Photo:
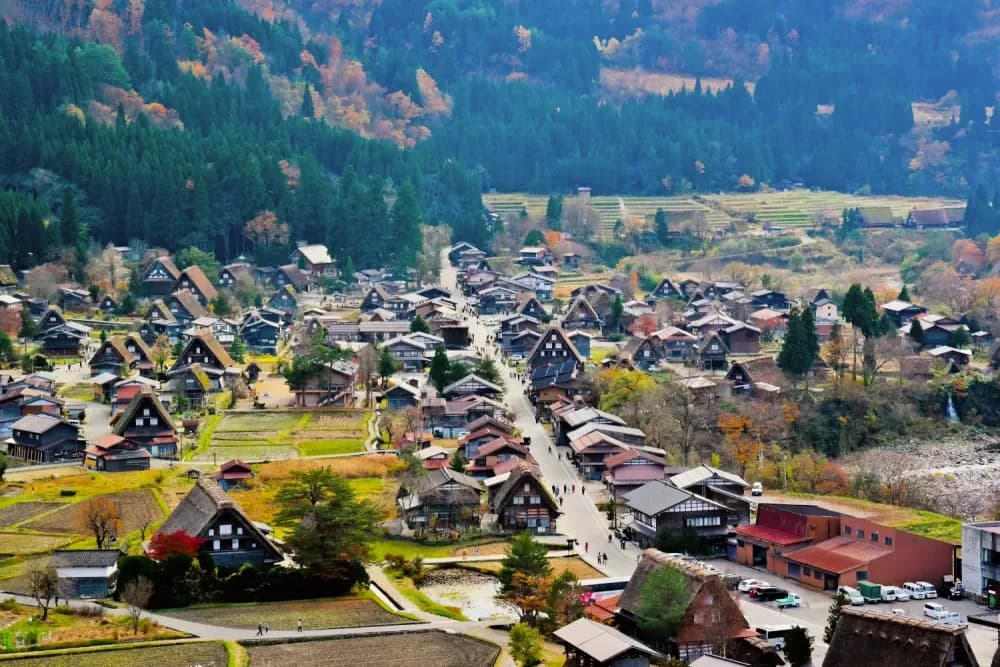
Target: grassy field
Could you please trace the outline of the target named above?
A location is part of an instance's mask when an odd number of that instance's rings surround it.
[[[71,535],[46,535],[6,532],[0,532],[0,554],[4,554],[16,556],[49,552],[53,550],[67,546],[78,538]]]
[[[62,508],[64,503],[42,502],[27,501],[0,509],[0,527],[6,528],[21,523],[41,514]]]
[[[250,646],[251,666],[256,667],[285,667],[289,665],[307,665],[311,667],[359,667],[367,665],[377,665],[381,667],[400,667],[420,664],[438,667],[492,667],[501,651],[496,645],[465,636],[434,631],[416,633],[394,634],[258,646]]]
[[[51,609],[47,621],[41,622],[37,608],[15,604],[3,602],[0,612],[0,644],[3,651],[18,651],[16,638],[35,638],[35,646],[42,649],[77,646],[84,642],[112,642],[145,641],[153,639],[173,639],[184,637],[182,633],[146,622],[140,629],[137,635],[133,634],[127,617],[91,616],[69,612],[65,607]]]
[[[223,644],[218,642],[185,642],[164,645],[144,647],[134,647],[120,645],[105,649],[91,649],[76,651],[65,651],[57,653],[0,659],[3,663],[16,667],[148,667],[152,665],[161,665],[165,667],[200,665],[202,667],[226,667],[230,664],[227,650]]]
[[[202,622],[225,627],[244,629],[255,629],[260,622],[267,623],[271,631],[296,630],[297,620],[301,619],[304,627],[309,630],[412,623],[412,620],[387,611],[376,602],[368,597],[343,597],[345,598],[305,600],[297,601],[192,607],[160,612],[165,615],[193,622]]]
[[[275,500],[278,484],[265,485],[256,485],[248,489],[236,489],[229,491],[230,495],[248,515],[259,521],[272,524],[278,511]],[[385,515],[389,515],[399,483],[392,478],[380,477],[350,478],[349,482],[357,496],[372,501],[382,508]]]
[[[461,544],[438,545],[424,544],[411,540],[384,538],[372,542],[372,555],[374,561],[379,562],[383,560],[386,554],[395,554],[411,560],[417,557],[426,558],[444,558],[467,555],[475,555],[475,548],[479,549],[478,555],[504,555],[508,542],[492,540],[488,538]]]
[[[353,453],[363,451],[367,419],[371,418],[367,411],[347,409],[334,411],[296,412],[261,411],[228,413],[208,423],[199,438],[199,448],[194,460],[220,462],[234,458],[249,460],[277,460],[297,458],[301,456],[320,456]]]

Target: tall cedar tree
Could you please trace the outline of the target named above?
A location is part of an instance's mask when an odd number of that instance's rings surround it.
[[[75,200],[75,195],[71,187],[67,187],[63,189],[60,213],[60,230],[62,243],[66,246],[76,249],[79,239],[79,223],[77,219],[77,212]]]
[[[814,638],[803,628],[799,626],[794,626],[786,635],[783,651],[791,667],[802,667],[810,662],[812,654]]]
[[[548,228],[559,232],[562,228],[563,196],[554,194],[549,196],[546,209],[546,221]]]
[[[429,368],[429,378],[431,382],[438,391],[441,391],[448,383],[450,367],[450,363],[444,348],[439,346],[436,349]]]
[[[802,378],[811,367],[818,352],[814,320],[805,313],[794,307],[789,314],[787,329],[777,360],[777,365],[786,373],[795,378]],[[806,308],[806,312],[811,313],[811,309]]]
[[[919,319],[915,318],[911,321],[909,336],[918,349],[922,349],[925,344],[925,338],[923,328]]]
[[[911,297],[906,286],[905,283],[896,298],[898,300],[910,302],[911,301]]]
[[[312,97],[312,92],[311,85],[307,83],[304,90],[300,113],[303,118],[310,119],[315,118],[315,109]]]
[[[668,219],[666,211],[659,207],[656,211],[654,219],[654,230],[657,240],[663,245],[668,245],[670,240]]]
[[[417,253],[422,249],[422,234],[420,228],[423,221],[422,214],[415,190],[411,183],[407,180],[400,188],[391,210],[392,229],[388,230],[392,238],[392,247],[395,253],[394,262],[394,267],[397,279],[405,279],[407,270],[416,266]]]

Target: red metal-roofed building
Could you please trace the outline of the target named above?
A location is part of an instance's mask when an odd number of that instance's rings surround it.
[[[241,485],[246,481],[255,478],[251,465],[239,459],[234,459],[221,464],[219,471],[215,474],[215,478],[221,488],[225,491]]]

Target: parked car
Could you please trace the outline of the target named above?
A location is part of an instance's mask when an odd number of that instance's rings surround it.
[[[901,602],[909,601],[911,598],[910,593],[902,588],[895,586],[883,586],[882,590],[883,594],[883,601],[888,599],[884,597],[887,593],[893,595],[894,601]]]
[[[960,600],[964,598],[964,587],[961,581],[956,581],[948,590],[948,598],[951,600]]]
[[[751,578],[740,580],[737,586],[737,590],[744,593],[748,593],[752,586],[768,586],[769,584],[761,580]]]
[[[754,599],[761,602],[766,602],[775,601],[789,596],[789,591],[775,587],[756,588],[751,594]]]
[[[935,587],[931,584],[925,581],[918,581],[914,583],[922,588],[927,599],[932,599],[937,597],[937,592]]]
[[[838,589],[838,593],[844,596],[851,605],[857,606],[864,605],[865,599],[858,590],[848,586],[840,586]]]
[[[780,610],[781,609],[792,607],[801,607],[801,599],[799,595],[795,594],[790,594],[785,597],[777,600],[776,604]]]
[[[927,595],[922,586],[912,582],[904,582],[902,587],[909,595],[911,599],[918,600],[926,599]]]
[[[955,625],[959,626],[963,625],[967,625],[966,619],[956,612],[945,612],[945,615],[937,620],[940,622],[949,625]]]
[[[763,489],[762,483],[758,482],[754,482],[751,488],[751,496],[762,496],[764,492]]]
[[[880,595],[882,602],[893,602],[897,600],[896,591],[895,593],[894,587],[888,586],[881,586]]]
[[[940,603],[928,602],[923,605],[923,614],[929,618],[936,620],[940,620],[947,616],[948,613]]]

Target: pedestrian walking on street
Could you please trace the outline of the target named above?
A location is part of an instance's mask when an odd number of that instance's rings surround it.
[[[573,485],[572,483],[572,492],[575,493],[576,488],[574,483]]]
[[[297,632],[301,633],[303,630],[303,625],[301,619],[298,619],[297,624]]]
[[[267,635],[269,631],[269,625],[268,623],[264,623],[264,634]]]
[[[581,486],[581,492],[584,496],[585,494],[585,488],[582,484]]]
[[[585,553],[589,553],[589,542],[585,542]]]
[[[262,623],[258,623],[258,629],[256,635],[257,636],[262,636],[263,634],[263,625]]]
[[[626,547],[626,541],[623,537],[620,542],[621,549],[623,549],[623,551]]]
[[[560,496],[559,499],[560,508],[563,504],[564,500],[564,496]]]
[[[608,537],[608,543],[611,543],[613,538],[613,534],[609,532]]]

